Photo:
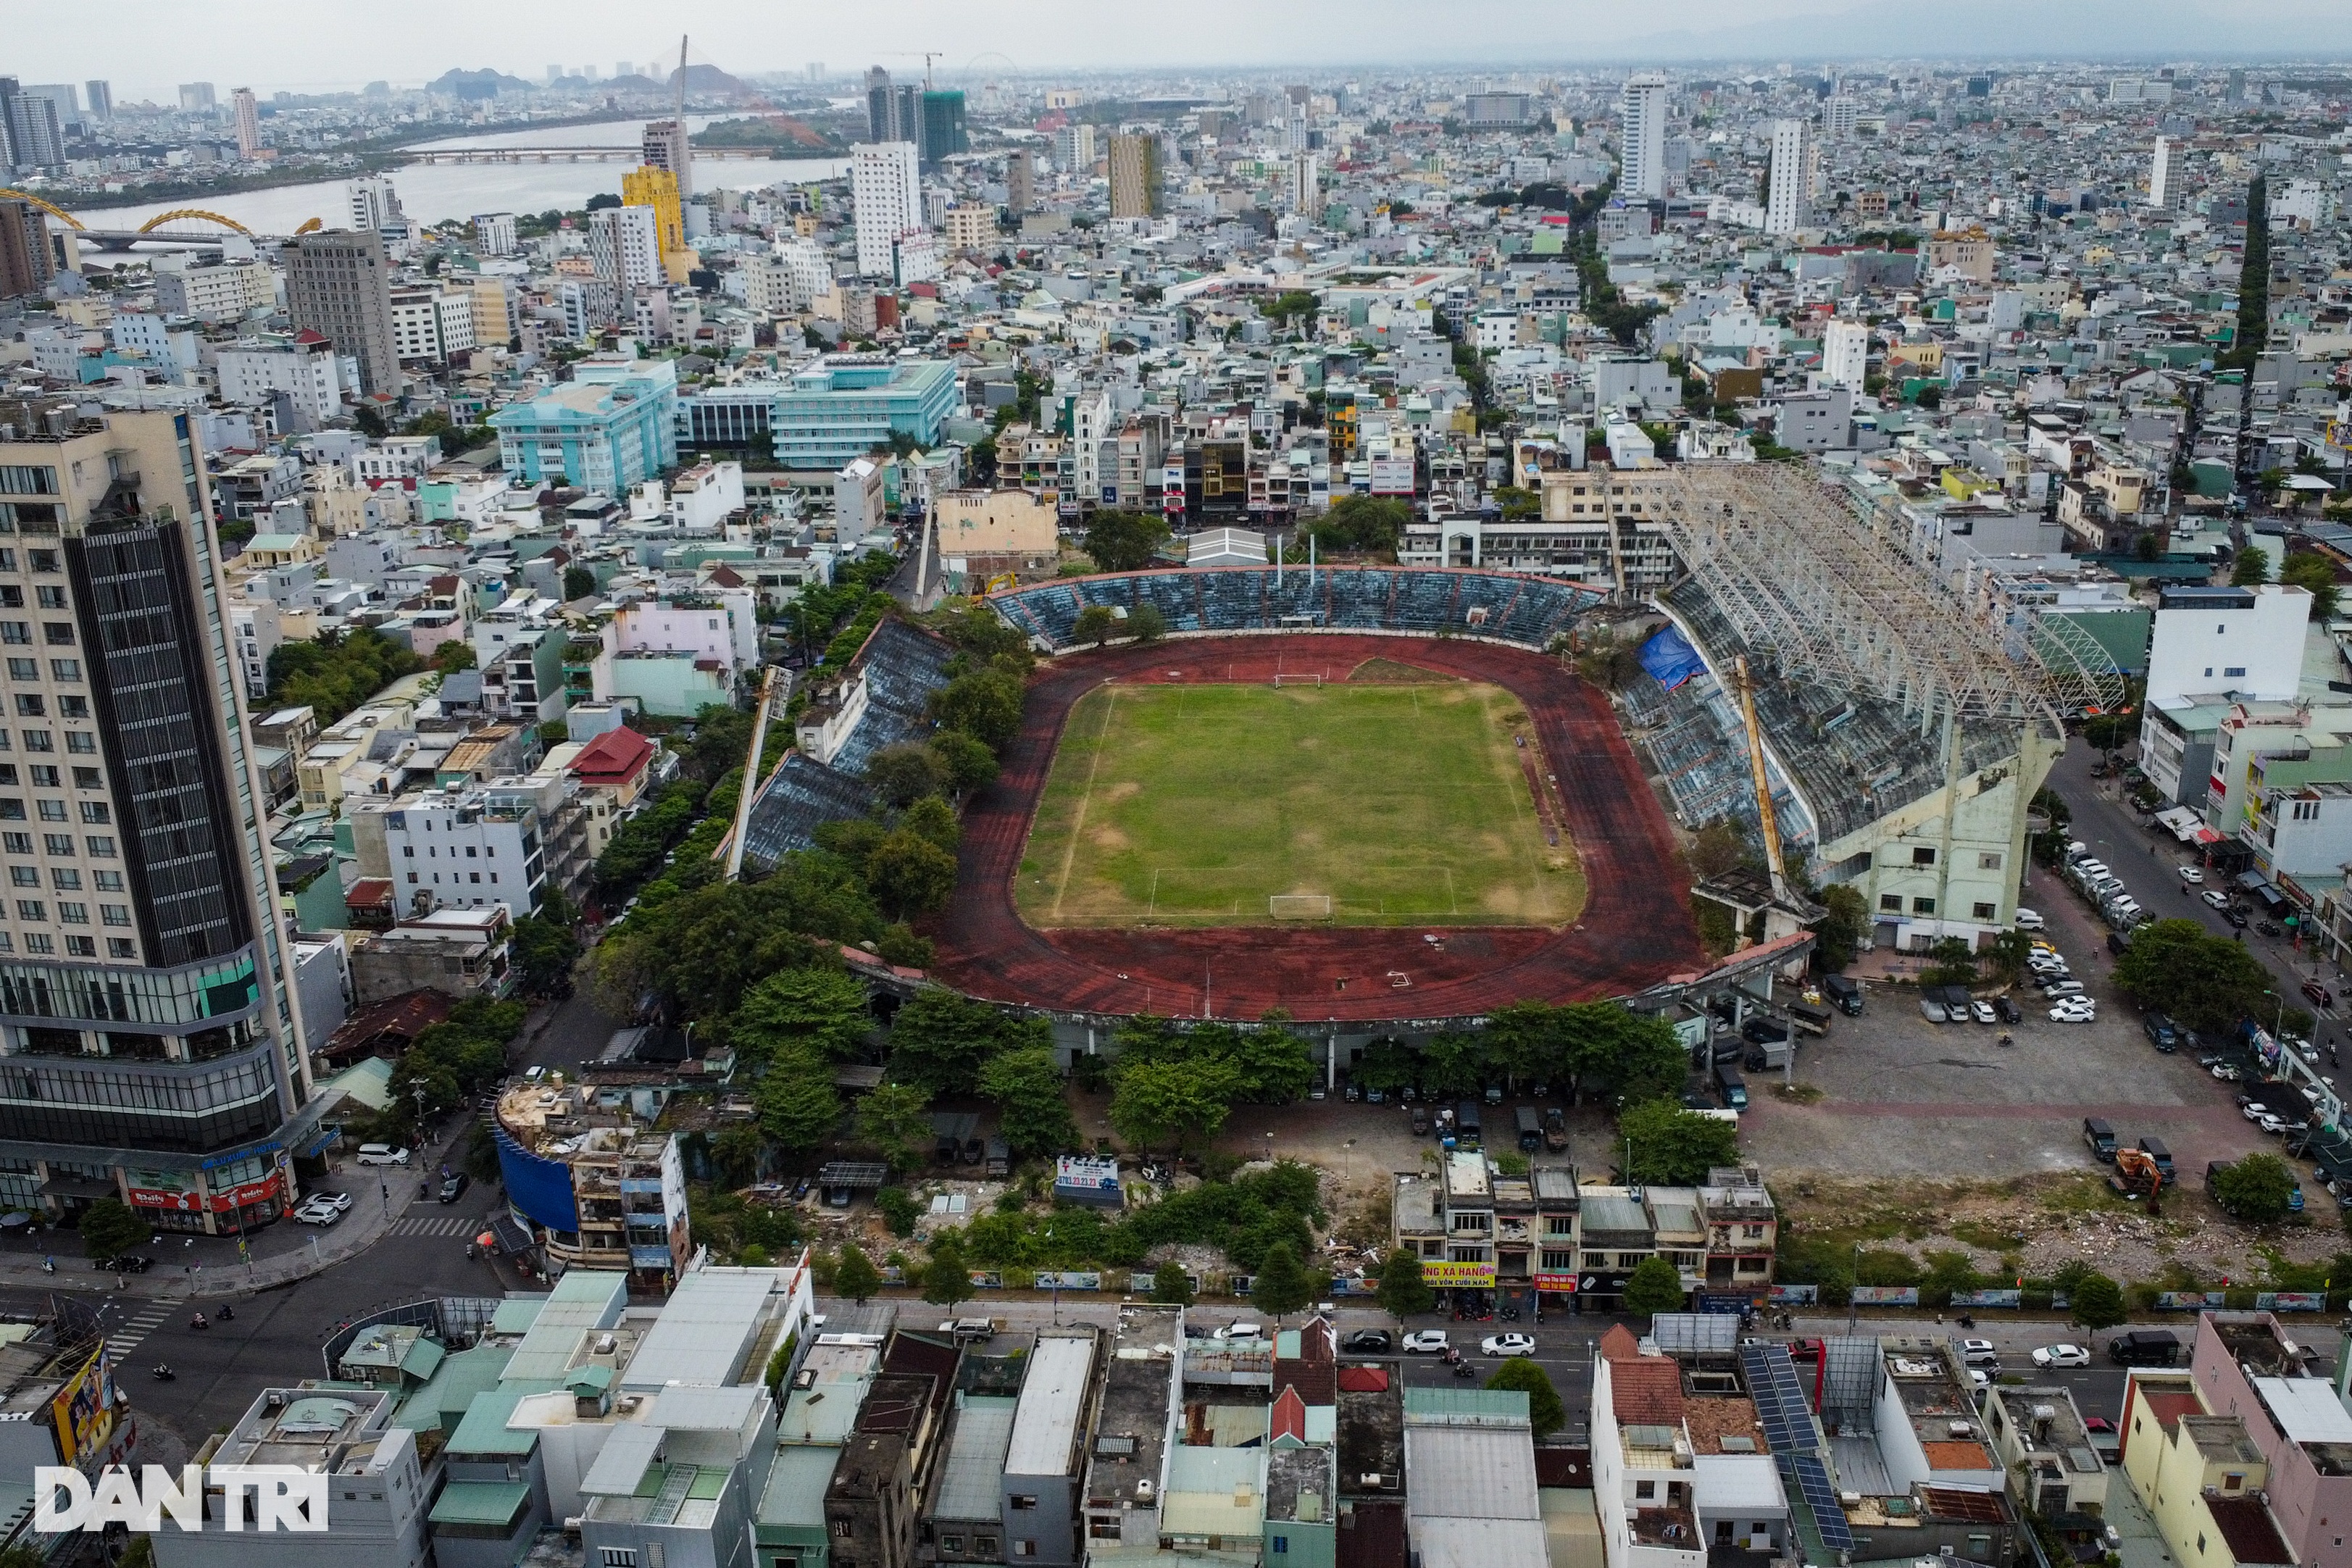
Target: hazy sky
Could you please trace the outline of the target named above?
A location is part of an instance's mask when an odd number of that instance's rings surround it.
[[[2125,47],[2158,54],[2228,47],[2352,53],[2352,6],[2342,0],[1194,0],[1174,8],[1081,0],[674,0],[656,7],[634,0],[124,0],[94,6],[0,0],[0,71],[30,81],[111,79],[118,99],[165,99],[185,79],[263,89],[331,90],[382,79],[413,85],[452,67],[491,67],[537,80],[550,63],[611,73],[618,60],[674,59],[680,30],[694,35],[693,58],[738,71],[795,70],[815,59],[838,71],[879,62],[898,74],[920,71],[921,60],[883,50],[938,49],[942,71],[957,71],[984,54],[1007,56],[1023,70],[1472,61],[1549,67],[1655,45],[1660,58],[1691,58],[1719,43],[1724,53],[1767,59],[1776,48],[1813,57],[1867,39],[1891,49],[1990,48],[2007,55]]]

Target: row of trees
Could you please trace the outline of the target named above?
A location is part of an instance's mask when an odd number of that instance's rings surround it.
[[[1366,1050],[1354,1069],[1354,1081],[1369,1089],[1394,1092],[1410,1086],[1439,1099],[1475,1095],[1486,1083],[1515,1079],[1549,1082],[1575,1097],[1612,1093],[1633,1102],[1672,1096],[1681,1089],[1686,1071],[1685,1055],[1670,1025],[1659,1018],[1638,1016],[1614,1002],[1559,1005],[1526,1001],[1497,1009],[1483,1031],[1441,1033],[1418,1055],[1392,1038],[1378,1041]]]
[[[2192,1031],[2222,1035],[2249,1017],[2297,1034],[2309,1031],[2310,1015],[2287,1005],[2275,980],[2242,942],[2214,936],[2195,921],[2176,918],[2140,926],[2116,963],[2116,979],[2144,1008],[2161,1010]]]

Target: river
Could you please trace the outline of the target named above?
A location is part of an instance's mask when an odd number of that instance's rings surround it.
[[[631,165],[617,160],[602,163],[408,166],[390,173],[404,213],[428,225],[492,212],[536,213],[551,209],[578,210],[596,193],[619,194],[622,173]],[[184,200],[79,212],[76,216],[92,227],[128,229],[174,207],[195,206],[233,218],[260,234],[287,236],[313,216],[330,227],[343,226],[348,208],[344,180],[331,180]],[[779,183],[805,183],[841,176],[848,167],[846,159],[744,160],[699,160],[695,169],[697,188],[754,189]],[[636,120],[460,136],[419,145],[430,147],[619,145],[637,143],[646,121]],[[698,130],[717,117],[688,115],[689,130]]]

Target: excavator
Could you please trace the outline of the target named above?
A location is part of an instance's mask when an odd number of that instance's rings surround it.
[[[2147,1212],[2152,1215],[2160,1213],[2160,1195],[2164,1179],[2154,1159],[2137,1148],[2122,1147],[2116,1150],[2114,1172],[2106,1178],[2110,1188],[2126,1200],[2146,1198]]]

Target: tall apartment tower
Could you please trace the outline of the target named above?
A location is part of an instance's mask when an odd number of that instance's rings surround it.
[[[2158,135],[2154,142],[2149,189],[2149,205],[2158,209],[2169,210],[2177,201],[2176,178],[2174,171],[2175,151],[2171,138]]]
[[[1772,234],[1794,234],[1809,224],[1812,163],[1812,143],[1810,122],[1801,119],[1782,119],[1773,121],[1769,197],[1766,209],[1765,232]]]
[[[5,163],[15,170],[28,172],[61,167],[65,161],[65,143],[62,121],[52,99],[37,91],[26,90],[16,77],[0,77],[0,152]]]
[[[210,113],[216,108],[215,86],[210,82],[191,82],[178,85],[179,106],[182,112]]]
[[[1054,158],[1056,168],[1063,174],[1085,177],[1090,174],[1097,158],[1096,131],[1094,125],[1071,121],[1055,132]]]
[[[387,177],[367,177],[350,182],[346,187],[351,227],[373,233],[401,219],[403,213],[393,184]]]
[[[55,269],[44,213],[29,202],[16,197],[0,197],[0,300],[43,293],[53,277]]]
[[[1856,135],[1859,118],[1859,102],[1854,98],[1841,90],[1831,95],[1823,103],[1823,119],[1824,139],[1831,142],[1852,141]]]
[[[919,151],[912,142],[896,141],[876,144],[858,143],[852,147],[852,184],[858,270],[863,277],[896,279],[898,244],[909,235],[924,232]]]
[[[1667,195],[1664,145],[1667,116],[1667,82],[1660,74],[1638,74],[1627,79],[1621,99],[1622,169],[1619,190],[1630,199],[1659,200]]]
[[[0,915],[0,1205],[56,1215],[118,1196],[159,1228],[223,1232],[276,1216],[294,1197],[293,1160],[317,1152],[323,1103],[313,1099],[262,826],[264,793],[247,743],[241,679],[227,637],[207,477],[187,416],[165,411],[90,415],[64,399],[0,400],[0,461],[13,530],[0,553],[0,607],[26,605],[0,618],[0,680],[16,742],[0,764],[0,858],[10,864],[10,897]]]
[[[250,88],[237,88],[232,95],[236,134],[239,156],[242,161],[252,161],[260,148],[257,100]]]
[[[682,122],[674,118],[649,121],[645,127],[642,142],[642,163],[646,166],[668,172],[676,180],[677,199],[682,205],[692,196],[691,170],[692,154],[688,134]]]
[[[390,270],[380,237],[373,229],[324,231],[295,237],[281,247],[288,312],[294,329],[312,328],[329,339],[337,353],[357,358],[362,393],[394,393],[401,384],[390,303]]]
[[[1826,327],[1823,342],[1822,380],[1830,385],[1844,387],[1859,395],[1864,389],[1871,334],[1869,327],[1861,321],[1840,319],[1831,321]]]
[[[94,124],[110,121],[113,114],[110,84],[108,80],[94,79],[84,82],[84,93],[88,103],[89,116]]]
[[[1161,212],[1161,157],[1158,138],[1149,134],[1115,134],[1110,140],[1108,158],[1111,215],[1114,218],[1156,216]]]
[[[894,90],[891,77],[887,70],[877,66],[870,68],[866,75],[866,93],[870,142],[877,144],[912,139],[901,126],[898,97]]]
[[[1032,153],[1024,148],[1007,154],[1005,182],[1008,211],[1016,218],[1033,209],[1034,203],[1034,164]]]

